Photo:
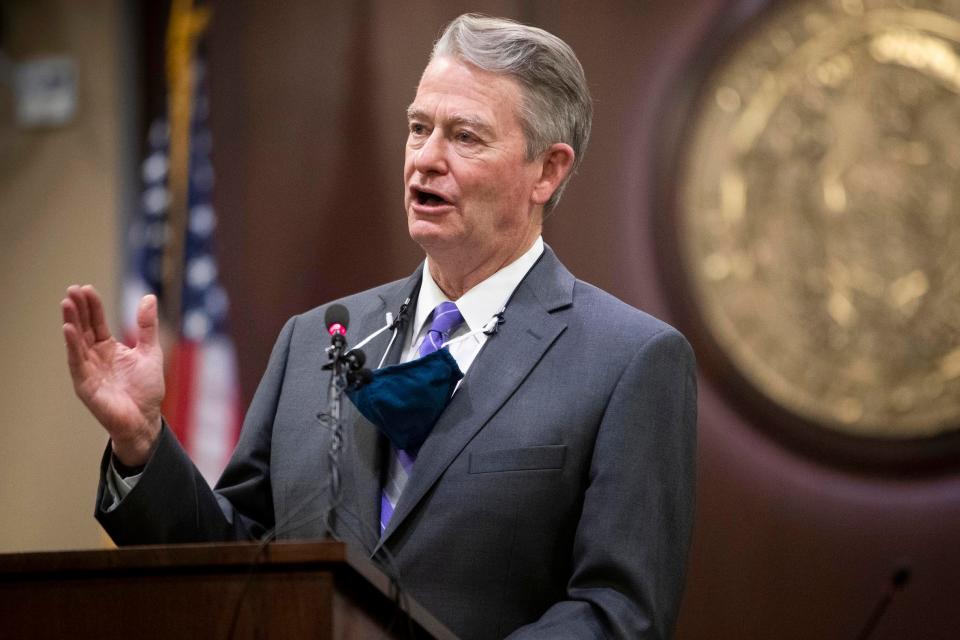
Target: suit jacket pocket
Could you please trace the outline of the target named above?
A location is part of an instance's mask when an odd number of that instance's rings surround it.
[[[469,473],[489,473],[511,471],[544,470],[563,468],[567,445],[547,445],[515,449],[480,452],[470,454],[469,463]]]

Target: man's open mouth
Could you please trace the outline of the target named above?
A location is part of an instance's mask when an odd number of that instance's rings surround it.
[[[418,204],[424,206],[436,206],[449,205],[451,203],[439,195],[431,192],[415,188],[413,188],[415,199]]]

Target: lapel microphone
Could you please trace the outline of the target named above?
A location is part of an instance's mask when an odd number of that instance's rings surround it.
[[[498,333],[500,325],[504,324],[505,305],[494,315],[487,327],[483,329],[483,333],[488,336],[492,336]]]
[[[390,326],[391,330],[397,329],[405,323],[410,303],[411,303],[411,298],[407,297],[400,307],[396,318]]]

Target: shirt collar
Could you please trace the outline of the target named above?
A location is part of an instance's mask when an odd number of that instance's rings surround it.
[[[476,331],[492,318],[505,304],[529,270],[544,252],[543,236],[538,236],[530,248],[513,262],[499,270],[470,289],[456,301],[457,306],[463,316],[469,331]],[[429,269],[429,257],[424,262],[422,282],[417,299],[412,336],[419,335],[431,312],[440,303],[449,300],[432,278]]]

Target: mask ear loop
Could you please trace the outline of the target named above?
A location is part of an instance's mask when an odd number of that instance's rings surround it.
[[[387,324],[374,332],[365,338],[359,343],[350,349],[350,351],[361,349],[363,347],[379,335],[393,326],[392,314],[388,312],[386,320]]]
[[[385,317],[386,325],[373,333],[363,340],[352,349],[359,349],[388,329],[392,328],[393,332],[377,368],[382,368],[389,353],[399,333],[400,320],[404,316],[409,300],[401,308],[398,319],[394,320],[392,313],[387,312]],[[498,331],[499,327],[504,321],[503,317],[505,310],[504,306],[488,321],[479,329],[465,334],[447,342],[444,348],[482,333],[493,337]]]
[[[450,346],[482,333],[491,336],[495,335],[498,331],[499,325],[503,323],[503,316],[505,309],[504,307],[499,311],[478,329],[450,340],[444,343],[443,347],[446,348]]]
[[[503,315],[506,307],[502,307],[494,316],[478,329],[453,339],[445,343],[442,348],[447,349],[452,345],[478,335],[482,333],[491,338],[498,332],[499,325],[504,322]],[[486,344],[481,340],[476,349],[473,356],[474,360]],[[466,379],[465,377],[457,381],[454,393],[459,389]]]
[[[396,320],[391,312],[386,312],[385,317],[385,325],[368,336],[350,350],[351,351],[360,349],[385,331],[392,329],[393,333],[377,368],[382,368],[386,358],[390,351],[398,335],[400,325],[405,315],[411,299],[407,298],[401,306],[398,316]]]
[[[392,313],[387,312],[386,317],[386,325],[372,333],[355,346],[350,349],[351,352],[360,349],[385,331],[393,329],[393,333],[377,368],[382,368],[386,358],[399,332],[399,323],[394,323]]]
[[[387,315],[389,324],[384,329],[390,328],[393,325],[393,332],[389,342],[378,365],[377,369],[383,368],[386,359],[399,333],[399,323],[392,323],[392,315],[388,311]]]

